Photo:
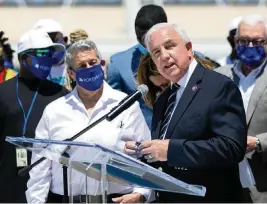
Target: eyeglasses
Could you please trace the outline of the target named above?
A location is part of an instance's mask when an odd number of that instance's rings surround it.
[[[33,50],[29,50],[24,53],[28,53],[34,56],[39,57],[51,57],[53,55],[53,51],[50,49],[31,49]]]
[[[241,38],[237,39],[237,41],[239,45],[247,46],[251,43],[249,42],[252,42],[252,45],[255,46],[261,46],[266,44],[267,42],[267,40],[265,39],[259,39],[261,38],[257,39],[252,39],[244,38]]]

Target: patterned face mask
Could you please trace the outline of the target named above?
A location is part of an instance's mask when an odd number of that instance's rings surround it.
[[[255,46],[251,47],[243,45],[238,45],[237,48],[237,54],[242,63],[248,66],[252,66],[256,65],[264,59],[266,55],[265,52],[264,46]]]

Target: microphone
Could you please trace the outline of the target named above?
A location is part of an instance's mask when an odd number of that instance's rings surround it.
[[[143,85],[138,86],[136,91],[132,94],[124,98],[116,107],[112,108],[110,112],[106,115],[106,119],[107,121],[111,121],[115,118],[121,113],[125,110],[129,108],[134,102],[138,100],[141,96],[145,96],[148,92],[148,87],[146,85],[142,84]]]
[[[128,108],[139,98],[146,95],[148,91],[148,87],[145,85],[143,84],[137,87],[137,91],[130,95],[126,97],[115,107],[108,113],[103,116],[96,121],[85,128],[75,135],[68,139],[62,140],[65,141],[73,141],[92,128],[104,120],[111,121],[116,117],[122,112]],[[20,176],[24,176],[33,168],[42,162],[47,158],[43,157],[38,160],[30,165],[25,167],[18,172],[19,177]]]

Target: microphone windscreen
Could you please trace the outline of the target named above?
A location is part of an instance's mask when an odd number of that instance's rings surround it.
[[[139,91],[140,91],[143,97],[147,94],[149,89],[148,88],[145,84],[142,84],[138,86],[137,89]]]

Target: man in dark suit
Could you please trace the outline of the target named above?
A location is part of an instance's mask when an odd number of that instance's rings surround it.
[[[163,22],[167,22],[167,17],[165,12],[162,7],[155,5],[146,5],[141,8],[138,12],[135,21],[135,28],[137,39],[139,43],[125,51],[117,53],[111,56],[110,63],[107,70],[107,81],[111,87],[120,91],[130,94],[137,90],[137,83],[135,77],[141,56],[147,53],[147,51],[143,42],[143,38],[146,32],[155,24]],[[145,104],[143,100],[140,100],[140,106],[143,114],[146,120],[148,126],[151,127],[152,114],[152,110]]]
[[[247,134],[245,113],[241,96],[238,88],[232,80],[220,74],[205,68],[196,62],[193,56],[192,45],[185,32],[174,24],[162,23],[154,26],[148,31],[145,38],[145,42],[159,73],[172,82],[171,86],[159,96],[154,105],[152,124],[152,141],[145,141],[139,147],[140,152],[144,155],[148,162],[156,162],[155,165],[168,174],[187,183],[205,186],[207,191],[205,197],[166,192],[157,192],[157,198],[159,202],[241,202],[242,188],[240,182],[238,164],[244,157],[246,149],[246,138]]]

